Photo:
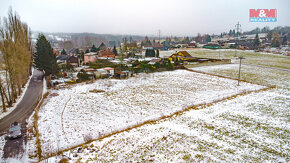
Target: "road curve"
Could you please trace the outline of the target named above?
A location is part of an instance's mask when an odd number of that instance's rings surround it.
[[[10,124],[17,121],[22,123],[22,132],[23,136],[20,138],[12,140],[7,140],[7,141],[4,147],[4,158],[13,157],[23,152],[23,144],[26,144],[27,140],[27,130],[26,126],[27,126],[26,120],[32,113],[40,100],[42,96],[43,84],[43,74],[41,71],[34,69],[33,75],[31,79],[27,89],[23,97],[23,98],[12,112],[0,120],[0,135],[4,134],[8,131]]]
[[[30,116],[38,102],[42,96],[42,91],[43,85],[42,78],[43,74],[41,71],[34,69],[33,75],[23,98],[12,112],[5,117],[0,120],[0,133],[6,132],[9,128],[9,126],[11,123],[16,121],[21,122],[25,122],[26,119]]]

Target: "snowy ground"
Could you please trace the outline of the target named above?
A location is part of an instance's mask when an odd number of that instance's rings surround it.
[[[290,89],[290,72],[272,69],[270,66],[270,68],[262,67],[258,67],[254,65],[242,65],[241,68],[241,79],[246,81],[259,83],[263,85],[273,85],[279,87],[285,88],[286,89]],[[199,71],[220,75],[236,78],[238,78],[238,76],[239,64],[225,64],[227,65],[222,65],[208,66],[191,68],[191,69]]]
[[[95,139],[100,137],[138,124],[148,120],[157,119],[165,115],[169,115],[175,112],[197,104],[208,103],[220,99],[244,92],[261,89],[266,87],[242,82],[240,87],[236,86],[238,81],[191,72],[184,70],[177,70],[170,72],[163,72],[151,74],[141,74],[137,77],[131,78],[127,80],[99,80],[92,84],[88,84],[78,85],[67,89],[51,91],[51,95],[57,92],[58,96],[51,96],[45,100],[44,104],[39,111],[39,119],[38,124],[42,142],[42,150],[44,154],[71,147],[85,142],[91,139]],[[89,91],[94,89],[102,90],[106,91],[102,93],[91,93]]]
[[[271,53],[264,54],[260,53],[253,52],[249,50],[245,51],[237,50],[237,51],[230,49],[210,50],[201,50],[198,49],[194,50],[190,50],[188,51],[192,56],[197,57],[211,58],[224,59],[231,59],[232,63],[236,63],[240,61],[236,58],[239,57],[244,57],[243,62],[244,63],[256,65],[266,66],[278,68],[290,69],[290,57],[288,56],[279,55]]]
[[[269,91],[239,97],[233,100],[229,100],[201,110],[192,110],[178,117],[163,121],[154,125],[148,125],[107,138],[101,141],[96,141],[86,146],[78,152],[78,148],[64,153],[65,156],[70,158],[74,162],[79,159],[83,162],[89,161],[112,162],[117,161],[121,162],[150,160],[156,162],[182,162],[180,161],[199,162],[258,162],[271,161],[276,162],[280,161],[285,162],[289,162],[289,131],[290,129],[287,116],[284,115],[289,113],[289,96],[286,105],[284,102],[288,98],[278,91]],[[54,162],[56,158],[50,158],[50,162]]]
[[[249,81],[258,82],[268,85],[275,85],[277,88],[266,91],[239,96],[234,99],[223,101],[200,110],[190,110],[182,115],[160,121],[156,124],[148,125],[133,129],[127,132],[123,132],[99,141],[95,141],[80,148],[73,149],[58,157],[51,157],[48,162],[54,162],[58,161],[63,157],[67,158],[73,162],[79,161],[84,162],[106,161],[110,162],[114,161],[123,162],[131,161],[178,162],[243,162],[289,162],[289,156],[290,150],[289,146],[290,140],[289,113],[290,103],[290,77],[289,72],[257,67],[243,65],[242,74],[242,78]],[[237,64],[223,65],[194,68],[196,70],[233,77],[237,77]],[[210,77],[204,83],[211,83],[214,91],[216,87]],[[203,84],[199,82],[191,81],[199,87]],[[191,75],[190,79],[195,79]],[[218,92],[212,92],[213,95]]]
[[[3,152],[4,146],[6,142],[5,137],[7,135],[2,135],[4,136],[0,136],[0,162],[3,155]]]

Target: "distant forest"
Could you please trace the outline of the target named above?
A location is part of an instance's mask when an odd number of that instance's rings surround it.
[[[103,43],[108,46],[112,42],[118,46],[119,46],[125,36],[129,40],[140,41],[144,39],[145,36],[131,35],[121,35],[105,34],[85,33],[44,33],[44,34],[50,42],[54,44],[57,43],[60,48],[69,49],[73,48],[74,47],[92,47],[92,45],[98,46],[102,43]],[[35,32],[36,35],[40,32]]]
[[[261,28],[258,28],[258,27],[250,31],[249,31],[242,33],[247,35],[250,34],[262,33],[266,33],[270,32],[270,31],[279,33],[281,35],[289,34],[290,32],[290,27],[288,26],[283,27],[281,26],[276,27],[272,29],[270,29],[268,26]]]

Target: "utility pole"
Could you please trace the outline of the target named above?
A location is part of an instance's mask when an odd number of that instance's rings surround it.
[[[239,34],[241,30],[241,24],[239,24],[239,21],[235,26],[236,30],[236,34],[235,38],[236,46],[235,57],[237,53],[238,43]]]
[[[161,44],[160,38],[161,32],[160,28],[158,31],[159,39],[159,44]]]
[[[238,80],[238,85],[239,87],[240,80],[241,66],[242,59],[246,59],[242,57],[238,57],[238,59],[240,59],[239,69]]]

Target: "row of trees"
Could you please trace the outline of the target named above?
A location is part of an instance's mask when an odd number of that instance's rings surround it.
[[[5,17],[4,19],[0,21],[0,50],[2,54],[2,61],[1,65],[2,69],[0,77],[0,92],[3,110],[5,112],[7,106],[11,106],[15,103],[18,96],[22,93],[22,89],[27,81],[31,72],[32,58],[31,33],[29,28],[26,23],[21,22],[19,15],[17,13],[13,13],[12,9],[10,9],[8,14],[8,18]]]

